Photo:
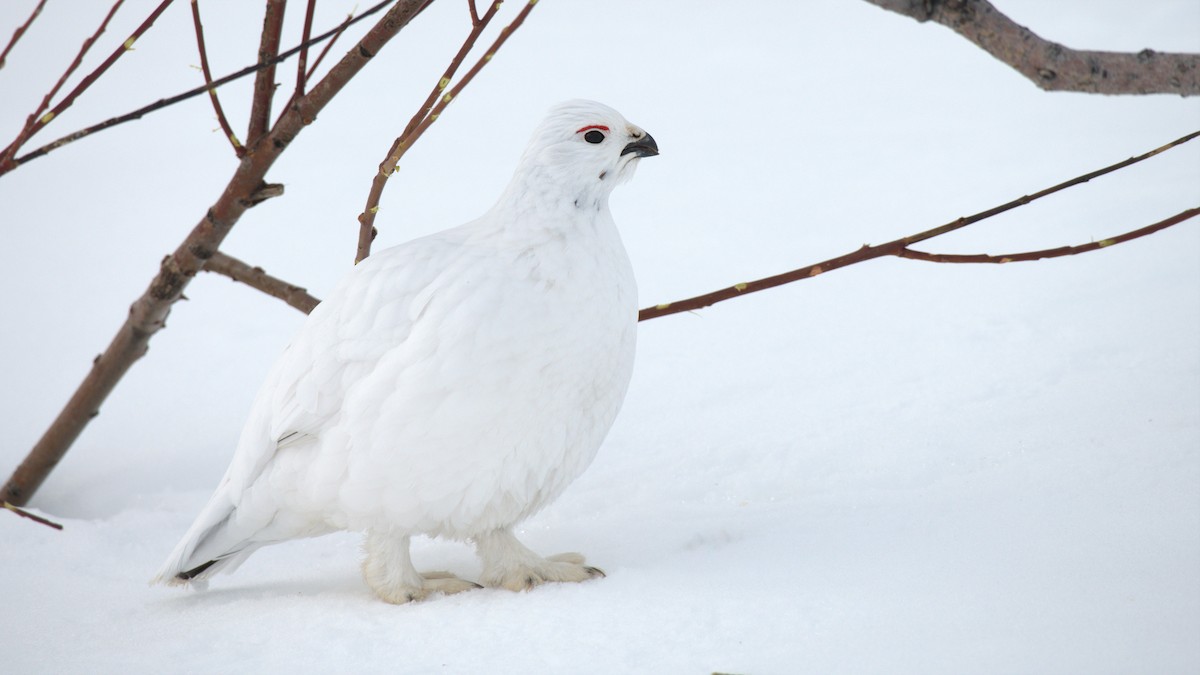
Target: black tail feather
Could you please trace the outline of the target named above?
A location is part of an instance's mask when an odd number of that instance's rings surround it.
[[[217,560],[211,560],[189,570],[181,572],[176,575],[176,579],[184,580],[185,581],[190,580],[204,572],[213,565],[217,563]]]

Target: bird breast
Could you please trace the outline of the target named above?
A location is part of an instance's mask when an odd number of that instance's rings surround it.
[[[461,233],[452,255],[421,260],[418,246],[402,254],[400,263],[433,265],[436,273],[420,283],[403,282],[389,295],[372,288],[347,289],[350,295],[378,294],[367,304],[377,310],[368,322],[364,316],[338,345],[349,354],[394,332],[404,333],[403,340],[380,351],[367,368],[352,362],[347,367],[363,373],[347,385],[338,411],[316,434],[319,446],[308,471],[302,505],[331,513],[330,525],[352,529],[389,525],[410,531],[464,538],[521,521],[554,498],[589,465],[617,414],[632,372],[636,325],[636,288],[627,256],[608,214],[600,213],[574,231]]]

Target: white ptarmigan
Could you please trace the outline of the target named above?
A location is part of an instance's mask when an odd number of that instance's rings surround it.
[[[591,463],[624,398],[633,367],[637,314],[636,280],[607,203],[613,187],[631,176],[639,158],[659,154],[653,137],[604,104],[579,100],[557,105],[537,129],[498,203],[476,221],[376,253],[359,264],[314,311],[279,359],[256,397],[230,466],[211,499],[161,569],[155,582],[201,586],[218,571],[232,571],[260,546],[342,530],[366,532],[363,578],[380,599],[400,603],[479,587],[445,572],[419,574],[409,558],[410,537],[423,534],[473,542],[481,559],[483,585],[520,590],[553,581],[581,581],[604,574],[573,553],[543,558],[519,543],[512,528],[553,500]]]

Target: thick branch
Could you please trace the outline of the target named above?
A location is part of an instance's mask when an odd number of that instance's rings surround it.
[[[237,259],[218,251],[205,264],[203,271],[221,274],[279,299],[306,314],[310,313],[321,301],[307,293],[306,289],[268,275],[261,267],[253,267]]]
[[[1075,50],[1044,39],[1008,18],[986,0],[866,0],[880,7],[923,22],[932,21],[948,27],[1016,70],[1044,90],[1112,94],[1146,94],[1167,93],[1185,96],[1200,95],[1200,54],[1162,53],[1147,49],[1134,53]]]
[[[247,137],[248,146],[253,148],[269,129],[271,105],[275,89],[275,67],[272,61],[278,56],[283,22],[286,6],[286,0],[267,0],[258,56],[258,64],[265,66],[257,71],[252,101]]]
[[[13,36],[2,51],[0,51],[0,70],[4,67],[8,55],[41,12],[47,0],[39,0],[33,11],[26,21],[15,30]]]
[[[253,152],[243,157],[235,173],[221,195],[178,248],[163,260],[158,273],[145,293],[133,303],[127,318],[104,353],[95,359],[91,370],[59,415],[11,477],[0,497],[19,506],[25,504],[60,460],[131,365],[147,352],[151,337],[164,326],[171,307],[195,275],[218,250],[220,245],[246,209],[252,206],[267,171],[306,125],[314,120],[317,114],[425,4],[427,0],[399,0],[385,15],[329,73],[287,112]]]
[[[866,245],[855,251],[814,264],[762,279],[738,284],[698,296],[645,308],[639,311],[639,321],[704,308],[722,301],[813,277],[830,271],[877,258],[888,256],[902,256],[907,250],[914,258],[921,254],[908,248],[913,244],[940,236],[1029,203],[1038,199],[1145,160],[1194,139],[1200,135],[1197,131],[1143,154],[1086,174],[1032,194],[1023,196],[993,208],[949,222],[944,225],[875,246]],[[1127,238],[1135,238],[1128,235],[1121,235]]]

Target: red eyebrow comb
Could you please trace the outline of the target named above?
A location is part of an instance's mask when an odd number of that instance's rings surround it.
[[[580,133],[588,130],[595,129],[601,130],[606,132],[610,131],[609,127],[603,125],[596,124],[590,125],[580,128],[576,133]]]

